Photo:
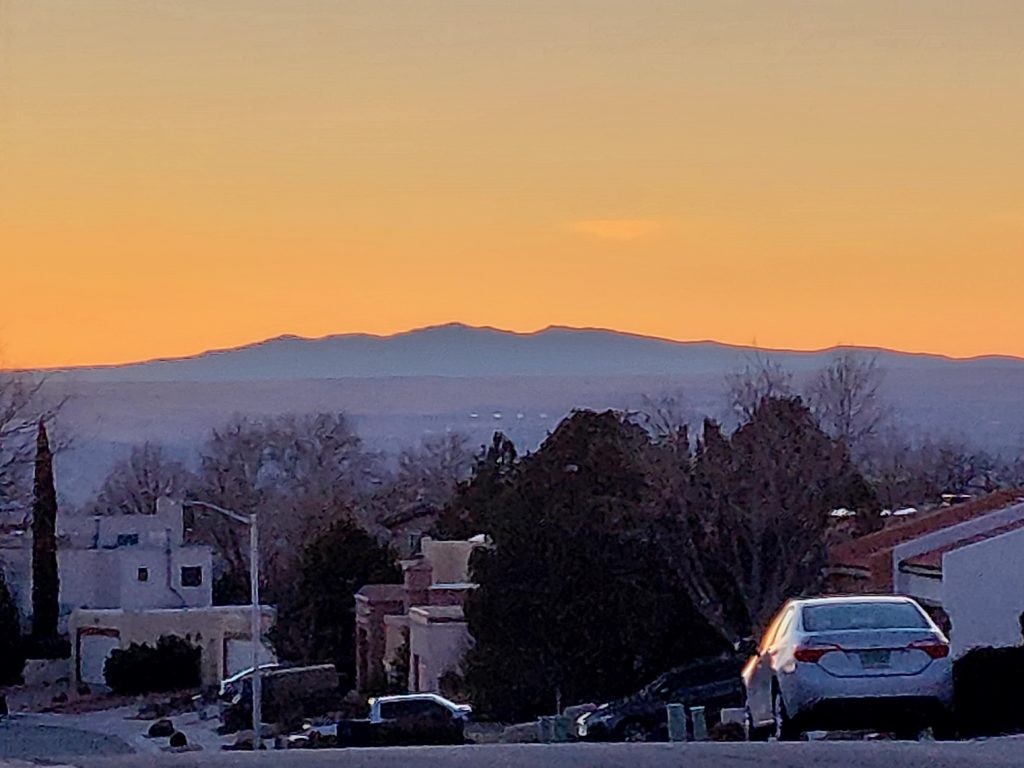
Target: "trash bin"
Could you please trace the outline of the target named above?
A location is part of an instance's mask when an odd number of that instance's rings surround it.
[[[669,740],[674,742],[687,740],[686,713],[684,705],[680,704],[668,704],[666,708]]]
[[[706,741],[708,738],[708,732],[705,707],[701,706],[697,706],[690,709],[693,732],[693,741]]]

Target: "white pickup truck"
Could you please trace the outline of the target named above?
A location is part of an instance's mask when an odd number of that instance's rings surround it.
[[[435,694],[424,693],[386,696],[370,699],[369,721],[375,723],[432,715],[446,716],[468,722],[473,711],[469,705],[457,704]]]
[[[454,744],[465,743],[464,726],[471,716],[471,707],[455,703],[435,694],[424,693],[378,697],[369,701],[370,709],[366,718],[337,722],[334,732],[338,746],[400,746]]]

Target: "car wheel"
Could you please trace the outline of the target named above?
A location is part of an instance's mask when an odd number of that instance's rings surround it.
[[[932,723],[932,730],[935,740],[940,741],[948,741],[955,740],[958,734],[954,717],[949,712],[944,712],[936,717]]]
[[[785,703],[781,693],[777,688],[773,692],[772,703],[773,701],[774,735],[778,741],[797,741],[801,739],[802,735],[800,731],[796,728],[786,709]]]
[[[634,743],[639,742],[645,742],[649,740],[649,734],[647,729],[641,721],[629,721],[620,728],[620,736],[622,741]]]

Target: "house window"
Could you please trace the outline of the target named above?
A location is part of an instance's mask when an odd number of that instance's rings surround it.
[[[139,533],[131,533],[129,534],[117,534],[116,547],[135,546],[139,544]]]
[[[149,569],[146,567],[139,567],[137,573],[137,580],[140,582],[148,582],[149,578]]]
[[[182,587],[198,587],[202,585],[203,580],[202,567],[196,566],[187,566],[181,568],[181,583]]]

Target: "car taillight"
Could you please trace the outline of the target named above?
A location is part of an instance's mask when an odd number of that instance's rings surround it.
[[[949,645],[938,640],[922,640],[911,643],[908,648],[925,651],[931,659],[940,659],[949,656]]]
[[[794,656],[797,661],[807,663],[818,663],[823,656],[830,652],[842,650],[839,646],[802,646],[795,649]]]

